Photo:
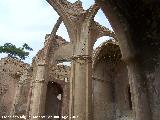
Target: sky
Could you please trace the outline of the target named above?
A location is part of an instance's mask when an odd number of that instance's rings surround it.
[[[25,61],[25,62],[30,63],[31,63],[32,59],[41,48],[43,47],[45,39],[45,35],[51,32],[59,16],[58,15],[54,9],[48,4],[46,0],[0,0],[0,45],[2,45],[5,43],[11,43],[17,46],[18,47],[22,47],[23,43],[27,43],[29,46],[33,48],[33,50]],[[100,23],[100,24],[109,28],[112,29],[109,23],[101,10],[100,9],[94,19]],[[66,29],[63,23],[61,25],[57,33],[57,34],[61,36],[68,41],[69,41],[69,37]],[[88,9],[90,6],[94,4],[94,0],[81,0],[83,4],[84,9]],[[107,39],[109,39],[106,37],[101,37],[96,43],[94,47],[95,48]],[[0,58],[2,58],[6,56],[5,54],[0,54]],[[77,0],[67,0],[73,3]]]

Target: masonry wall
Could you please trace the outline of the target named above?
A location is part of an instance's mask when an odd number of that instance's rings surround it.
[[[29,65],[17,60],[9,58],[4,58],[0,60],[0,118],[3,116],[9,115],[15,113],[19,115],[20,114],[25,114],[26,111],[29,86],[28,81],[27,83],[24,79],[26,85],[22,85],[24,86],[20,88],[19,83],[22,77],[21,76],[23,72],[29,68]],[[26,75],[23,75],[23,79],[24,77]],[[8,119],[7,117],[6,119]]]
[[[128,74],[127,67],[124,62],[121,62],[117,64],[115,68],[114,77],[114,91],[115,107],[114,105],[116,119],[119,120],[134,120],[133,117],[133,112],[132,114],[133,108],[132,106],[133,102],[132,104],[131,92],[130,90],[131,88],[129,84]]]
[[[155,69],[155,71],[150,73],[146,73],[146,75],[148,79],[148,86],[147,84],[148,89],[150,102],[150,106],[152,111],[153,120],[159,120],[160,116],[160,66],[156,66]]]
[[[93,108],[94,116],[94,120],[102,120],[106,119],[108,120],[112,120],[113,116],[113,91],[112,93],[113,85],[113,79],[111,75],[110,68],[105,62],[101,62],[96,65],[93,76],[93,97]]]
[[[96,64],[93,76],[94,82],[93,88],[94,90],[93,94],[94,94],[93,100],[94,102],[94,120],[105,120],[103,119],[112,120],[133,120],[132,105],[131,95],[130,90],[128,75],[127,69],[126,65],[122,62],[118,63],[114,68],[114,65],[112,63],[108,63],[104,61],[103,61]]]

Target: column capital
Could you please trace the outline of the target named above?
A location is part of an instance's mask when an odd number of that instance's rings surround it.
[[[72,60],[92,60],[92,57],[89,55],[74,55],[76,56],[72,56]]]
[[[46,79],[37,79],[39,80],[35,80],[31,83],[48,83],[44,80]]]
[[[36,66],[44,66],[48,65],[44,62],[40,62],[36,64],[38,65]]]
[[[92,61],[92,57],[89,55],[75,55],[74,57],[73,55],[71,59],[74,61],[77,61],[78,63],[83,64],[86,62],[91,63]]]

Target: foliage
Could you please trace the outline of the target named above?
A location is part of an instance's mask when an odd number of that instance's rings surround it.
[[[8,54],[8,57],[15,58],[16,59],[25,60],[25,58],[29,56],[29,52],[27,51],[32,51],[33,49],[32,48],[27,45],[29,44],[24,43],[23,46],[18,48],[14,45],[10,43],[6,43],[2,46],[0,46],[0,53],[4,53]]]

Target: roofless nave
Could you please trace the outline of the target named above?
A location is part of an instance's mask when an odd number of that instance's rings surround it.
[[[151,1],[147,3],[143,2],[120,1],[122,2],[109,0],[103,1],[99,0],[92,6],[88,10],[84,10],[80,1],[73,3],[71,3],[65,0],[47,0],[48,2],[60,16],[51,33],[46,35],[44,46],[37,54],[34,58],[31,66],[17,60],[5,58],[0,61],[1,72],[0,73],[0,109],[1,107],[0,116],[10,115],[15,116],[25,115],[28,120],[32,120],[34,119],[41,120],[43,115],[47,116],[52,116],[51,120],[57,118],[52,118],[55,116],[60,116],[59,120],[65,119],[61,116],[70,116],[66,119],[72,120],[76,119],[81,120],[159,120],[160,107],[159,103],[160,99],[159,95],[160,91],[159,86],[159,53],[159,44],[157,36],[159,32],[155,30],[152,21],[145,22],[149,18],[145,17],[145,11],[150,12],[150,7],[155,3]],[[98,23],[94,21],[94,17],[100,8],[102,9],[109,20],[115,32],[111,31]],[[56,33],[62,21],[66,26],[70,39],[70,43],[60,36],[56,35]],[[93,52],[93,44],[102,36],[110,36],[112,39],[104,43]],[[157,24],[158,18],[154,13],[160,9],[155,5],[152,9],[151,18],[155,19],[155,24]],[[58,63],[70,61],[72,66],[66,66]],[[135,25],[141,25],[142,28],[135,29]],[[150,38],[145,34],[150,33]],[[33,116],[40,116],[37,118],[33,118]],[[9,120],[14,118],[5,118]],[[136,3],[136,7],[132,6]],[[141,16],[142,12],[144,16]]]

